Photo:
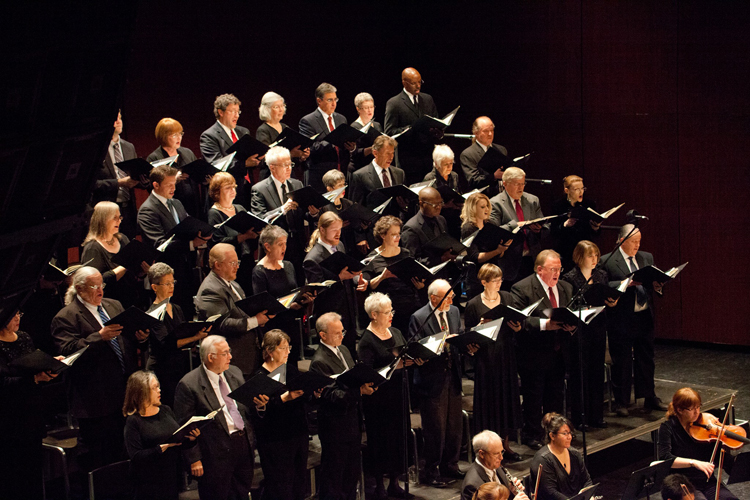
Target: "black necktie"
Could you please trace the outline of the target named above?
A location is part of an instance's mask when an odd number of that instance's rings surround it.
[[[286,202],[287,198],[287,189],[285,181],[284,183],[281,183],[281,189],[282,193],[281,200],[281,204],[283,204]]]
[[[419,105],[418,95],[415,95],[414,98],[414,105],[417,112],[418,116],[421,116]]]

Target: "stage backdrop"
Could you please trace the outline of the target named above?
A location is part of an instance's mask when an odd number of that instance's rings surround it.
[[[142,3],[131,53],[123,112],[126,138],[135,143],[139,155],[145,157],[156,147],[153,131],[160,117],[178,118],[186,130],[183,145],[198,153],[199,134],[213,123],[212,104],[215,95],[231,91],[243,101],[240,124],[254,131],[260,123],[256,112],[263,92],[274,90],[285,97],[289,108],[284,121],[296,129],[299,118],[315,109],[314,88],[324,80],[338,86],[339,109],[351,122],[356,118],[353,96],[365,90],[375,97],[377,121],[383,121],[386,100],[400,91],[400,71],[409,65],[419,69],[425,82],[422,91],[432,95],[442,115],[461,104],[451,132],[468,133],[474,117],[488,114],[496,124],[496,142],[505,145],[513,156],[536,152],[527,169],[528,177],[553,179],[552,187],[529,183],[527,190],[539,196],[546,211],[562,193],[562,178],[569,173],[583,176],[590,197],[604,210],[625,201],[626,205],[611,223],[622,224],[625,210],[634,208],[651,219],[642,225],[642,249],[654,253],[656,265],[664,270],[689,260],[686,270],[658,300],[658,336],[663,338],[750,345],[743,312],[750,280],[743,257],[748,246],[750,171],[744,147],[749,135],[750,82],[750,3],[744,2],[325,2],[262,2],[218,1],[167,6]],[[598,241],[604,254],[612,248],[614,231],[608,231]],[[468,141],[447,140],[458,156]]]

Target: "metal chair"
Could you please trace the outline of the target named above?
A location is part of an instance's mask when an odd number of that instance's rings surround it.
[[[89,500],[103,499],[111,500],[116,499],[130,500],[133,495],[133,485],[129,478],[129,472],[130,460],[126,460],[103,466],[88,473]]]

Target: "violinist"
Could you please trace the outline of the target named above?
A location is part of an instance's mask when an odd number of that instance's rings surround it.
[[[691,426],[702,418],[701,409],[701,397],[694,389],[685,387],[678,390],[673,396],[667,412],[667,421],[660,425],[658,441],[658,454],[660,460],[674,459],[671,471],[683,473],[695,487],[695,500],[715,499],[717,482],[714,476],[714,464],[709,461],[713,452],[715,442],[698,441],[691,436]],[[718,498],[725,500],[738,499],[727,487],[722,485]]]

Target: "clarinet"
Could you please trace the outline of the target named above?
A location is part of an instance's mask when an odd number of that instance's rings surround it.
[[[520,484],[515,484],[518,480],[509,473],[508,470],[501,466],[500,468],[503,472],[508,480],[509,488],[510,493],[515,496],[524,491],[524,487]]]

